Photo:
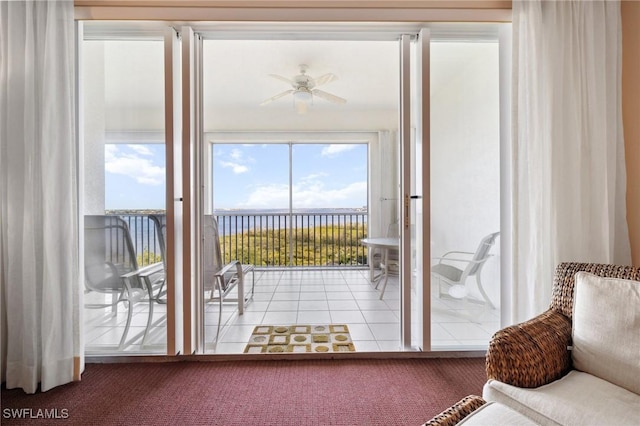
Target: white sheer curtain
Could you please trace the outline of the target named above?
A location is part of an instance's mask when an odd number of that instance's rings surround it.
[[[553,271],[559,262],[570,261],[630,264],[630,250],[626,219],[625,190],[625,171],[621,108],[621,31],[620,4],[616,1],[532,1],[513,1],[514,105],[514,259],[512,321],[522,321],[546,309],[550,302]]]
[[[369,235],[373,237],[386,236],[390,225],[398,220],[397,205],[398,207],[399,182],[398,161],[399,149],[396,131],[384,130],[378,132],[378,138],[377,145],[371,153],[372,163],[369,169],[377,173],[371,173],[371,185],[370,200],[371,222],[369,226]]]
[[[0,88],[0,250],[2,265],[0,272],[2,291],[3,377],[8,388],[21,388],[30,393],[36,392],[39,383],[42,391],[79,378],[81,366],[79,323],[78,246],[75,121],[74,41],[73,1],[45,1],[0,2]]]

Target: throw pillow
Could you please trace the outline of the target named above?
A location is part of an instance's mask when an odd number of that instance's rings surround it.
[[[576,273],[573,319],[573,346],[572,357],[575,368],[620,386],[640,395],[640,281],[606,278],[583,272]]]

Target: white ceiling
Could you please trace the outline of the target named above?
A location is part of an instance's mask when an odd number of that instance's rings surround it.
[[[336,109],[345,112],[366,108],[371,109],[381,109],[396,108],[398,100],[398,42],[379,41],[298,41],[264,40],[251,41],[239,40],[209,40],[204,42],[204,96],[205,108],[234,108],[239,107],[278,110],[293,108],[291,95],[281,98],[267,105],[258,107],[262,101],[291,88],[287,83],[273,78],[268,74],[276,74],[290,78],[300,73],[299,64],[308,64],[308,75],[315,77],[328,73],[334,73],[338,79],[323,86],[323,90],[346,99],[346,105],[336,105],[315,97],[313,106],[314,110]]]
[[[391,128],[396,126],[399,95],[399,43],[394,41],[275,40],[204,40],[203,80],[204,130],[281,130],[289,128],[293,130],[309,129],[364,130]],[[104,84],[104,101],[107,129],[145,130],[162,128],[164,119],[164,50],[162,41],[92,41],[85,44],[85,75],[88,85]],[[339,105],[316,98],[305,118],[296,114],[291,96],[286,96],[261,107],[261,102],[291,87],[285,82],[272,78],[268,74],[277,74],[289,78],[299,73],[299,64],[308,64],[308,75],[315,77],[331,72],[339,78],[321,87],[325,91],[346,99],[347,104]],[[470,65],[482,51],[476,43],[450,43],[445,49],[442,43],[432,45],[431,84],[433,90],[442,86],[459,70]]]

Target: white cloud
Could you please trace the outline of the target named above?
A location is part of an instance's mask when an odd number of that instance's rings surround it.
[[[320,173],[311,174],[307,176],[300,178],[299,179],[300,182],[317,182],[317,179],[322,178],[329,176],[329,174],[325,172],[318,172]]]
[[[244,207],[255,208],[279,208],[289,206],[289,190],[287,185],[269,184],[267,185],[261,185],[255,188],[249,195],[246,201],[243,205]]]
[[[358,146],[354,144],[330,144],[322,149],[321,154],[323,156],[334,156],[342,152],[350,151],[354,149]]]
[[[243,152],[240,150],[236,148],[231,151],[230,156],[233,159],[237,161],[241,161],[243,157]]]
[[[143,145],[138,145],[130,144],[126,146],[137,153],[141,155],[149,156],[153,156],[153,152],[147,147]]]
[[[228,154],[224,152],[219,152],[216,154],[218,158],[218,164],[224,168],[228,168],[232,169],[233,173],[236,174],[246,173],[250,170],[247,164],[256,162],[253,158],[249,157],[250,158],[245,157],[245,153],[240,149],[234,147]]]
[[[356,207],[366,203],[366,196],[367,186],[366,182],[354,182],[341,188],[329,190],[322,188],[322,185],[315,185],[305,188],[294,188],[293,194],[296,206],[308,208],[313,207]]]
[[[105,147],[105,161],[109,161],[115,157],[119,151],[117,146],[112,144],[106,144]]]
[[[135,152],[124,152],[118,146],[109,144],[105,146],[105,170],[110,173],[124,175],[134,179],[140,184],[151,185],[160,185],[164,183],[165,179],[165,168],[154,164],[153,158],[142,158],[137,155],[139,154],[152,157],[153,153],[145,147],[133,145],[125,146]],[[136,148],[145,148],[146,150],[140,150]]]
[[[223,167],[232,169],[233,173],[238,174],[244,173],[248,171],[249,170],[247,166],[233,162],[221,161],[218,163]]]
[[[302,181],[293,187],[293,195],[294,205],[298,208],[324,208],[357,207],[366,204],[367,182],[354,182],[337,189],[326,189],[321,181],[313,181]],[[254,187],[242,207],[249,208],[280,208],[287,207],[289,203],[289,189],[287,185],[270,184]]]

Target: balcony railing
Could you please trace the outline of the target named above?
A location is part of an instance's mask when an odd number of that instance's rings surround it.
[[[290,213],[241,212],[216,213],[220,237],[220,246],[224,263],[234,260],[260,267],[285,267],[294,266],[317,267],[351,267],[368,265],[367,250],[360,244],[360,240],[367,237],[367,211],[345,211]],[[127,223],[140,266],[162,261],[160,243],[153,221],[146,214],[117,214]]]
[[[219,228],[221,249],[225,263],[235,259],[261,267],[305,266],[310,267],[349,267],[367,264],[367,250],[360,245],[360,239],[367,237],[367,213],[363,211],[334,211],[328,212],[280,213],[246,212],[216,213]]]
[[[125,215],[118,215],[127,223],[139,266],[145,266],[162,261],[162,253],[160,245],[160,240],[157,234],[157,230],[154,223],[147,214],[127,214]]]

